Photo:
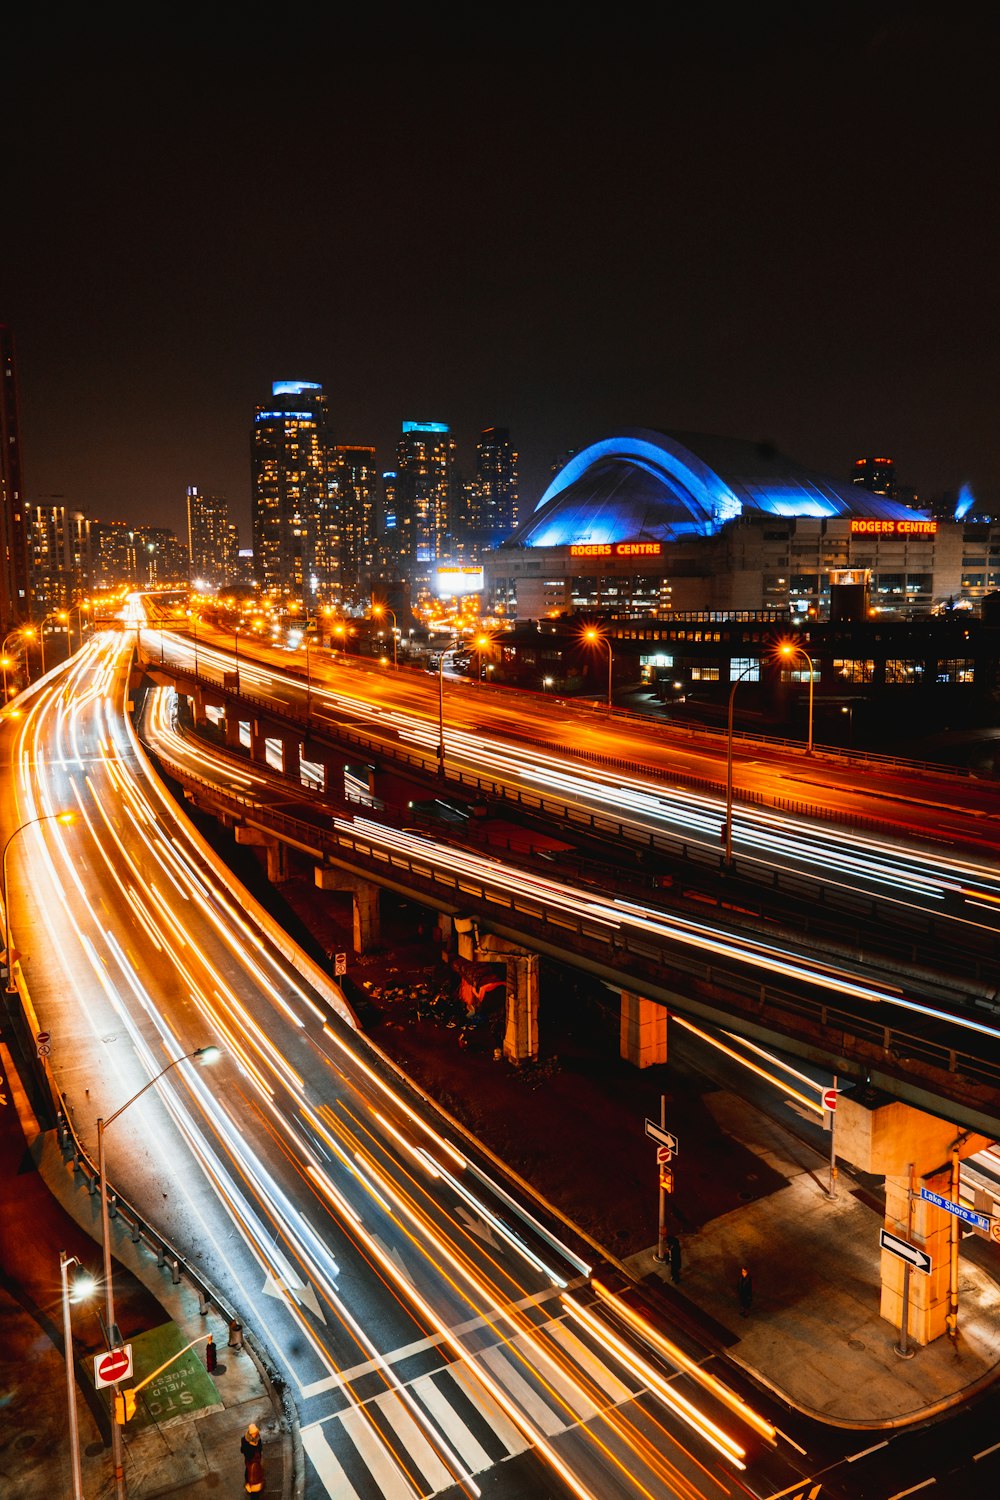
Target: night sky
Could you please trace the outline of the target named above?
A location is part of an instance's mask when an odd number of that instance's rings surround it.
[[[1,319],[13,325],[20,361],[26,492],[31,502],[56,495],[94,517],[171,525],[183,536],[186,485],[227,494],[248,545],[251,413],[278,377],[318,380],[327,388],[337,441],[375,443],[380,467],[391,467],[401,419],[450,422],[467,472],[481,427],[507,424],[521,453],[522,513],[532,509],[558,457],[627,424],[767,439],[798,461],[843,478],[860,453],[889,453],[922,500],[969,482],[980,499],[1000,498],[997,33],[947,7],[744,6],[739,26],[721,8],[652,26],[629,8],[584,32],[576,9],[552,6],[548,31],[504,11],[460,13],[378,11],[370,25],[333,23],[341,7],[207,8],[198,27],[150,10],[160,34],[91,33],[88,15],[4,40]]]

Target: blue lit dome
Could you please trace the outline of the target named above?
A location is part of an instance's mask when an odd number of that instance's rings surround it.
[[[504,545],[536,547],[640,541],[670,542],[686,535],[711,535],[723,524],[748,512],[778,517],[860,517],[880,519],[913,518],[914,512],[895,500],[810,471],[777,453],[770,445],[720,437],[629,429],[588,446],[569,460],[545,491],[528,522]]]

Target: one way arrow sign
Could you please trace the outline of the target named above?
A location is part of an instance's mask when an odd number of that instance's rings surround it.
[[[930,1274],[933,1263],[932,1258],[927,1252],[892,1234],[883,1228],[880,1232],[880,1244],[882,1249],[902,1260],[923,1274]]]

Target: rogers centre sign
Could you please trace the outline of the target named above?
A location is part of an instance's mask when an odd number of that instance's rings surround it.
[[[615,544],[572,544],[569,549],[571,556],[618,557],[653,557],[662,555],[662,544],[658,542],[623,542]]]
[[[936,534],[938,529],[938,521],[917,519],[911,520],[885,520],[851,519],[851,534],[880,535],[916,535],[927,536]]]

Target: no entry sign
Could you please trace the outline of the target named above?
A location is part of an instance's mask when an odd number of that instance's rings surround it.
[[[95,1384],[97,1388],[109,1386],[131,1377],[132,1373],[132,1346],[128,1344],[122,1348],[95,1357]]]
[[[822,1097],[822,1103],[824,1110],[831,1112],[836,1110],[837,1104],[838,1090],[830,1088],[824,1091]]]

